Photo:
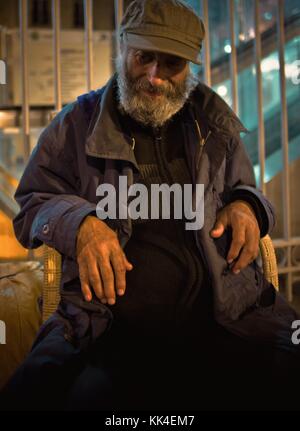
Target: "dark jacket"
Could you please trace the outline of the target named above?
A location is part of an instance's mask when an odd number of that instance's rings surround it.
[[[129,185],[139,180],[139,170],[129,136],[123,131],[119,122],[113,97],[115,82],[114,76],[104,88],[80,97],[77,101],[66,106],[42,133],[23,175],[15,196],[21,208],[14,222],[15,233],[20,242],[27,248],[37,247],[43,243],[55,248],[63,255],[63,263],[61,293],[65,301],[69,300],[83,308],[90,308],[82,299],[76,259],[76,234],[81,222],[89,214],[95,214],[97,202],[96,189],[101,183],[118,184],[119,175],[127,175]],[[212,239],[209,233],[215,223],[217,211],[230,201],[241,198],[251,201],[260,212],[262,236],[270,232],[274,224],[274,216],[272,206],[256,187],[253,169],[240,138],[240,132],[246,130],[233,112],[219,96],[203,84],[199,84],[191,96],[182,126],[184,131],[186,156],[194,183],[205,184],[204,227],[194,234],[207,271],[214,294],[215,317],[217,321],[237,334],[248,336],[261,319],[273,319],[276,300],[275,291],[264,278],[256,261],[236,275],[227,270],[226,256],[231,239],[229,229],[219,240]],[[196,170],[195,161],[200,141],[194,124],[196,119],[200,125],[206,124],[211,133],[203,149],[200,164]],[[123,247],[130,237],[132,228],[130,219],[118,221],[117,228],[120,242]],[[272,289],[272,299],[268,304],[269,316],[262,308],[262,297],[266,289]],[[108,308],[102,304],[98,303],[100,311]],[[289,318],[284,324],[286,329],[290,323]]]

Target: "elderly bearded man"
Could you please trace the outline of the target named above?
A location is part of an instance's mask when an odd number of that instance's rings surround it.
[[[299,317],[264,278],[256,261],[259,238],[271,231],[274,221],[272,206],[255,187],[253,170],[239,136],[245,129],[226,103],[196,78],[190,70],[189,62],[199,63],[199,54],[204,35],[203,22],[180,0],[136,0],[131,2],[122,21],[120,31],[121,55],[117,62],[117,72],[104,88],[80,97],[61,111],[42,134],[22,178],[16,194],[21,210],[14,222],[17,237],[24,246],[32,248],[45,243],[57,249],[63,256],[61,302],[56,313],[43,325],[31,352],[6,389],[6,399],[19,408],[107,409],[112,408],[150,409],[155,408],[236,409],[282,407],[284,400],[279,400],[280,390],[290,390],[291,370],[298,370],[299,349],[291,341],[291,323]],[[186,230],[184,218],[109,218],[101,221],[105,208],[97,206],[97,187],[102,184],[112,185],[118,196],[119,177],[125,177],[128,185],[141,184],[149,191],[152,184],[204,185],[204,226],[197,230]]]

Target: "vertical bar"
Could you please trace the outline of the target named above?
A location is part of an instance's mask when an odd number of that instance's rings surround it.
[[[6,31],[7,33],[6,27],[0,25],[1,45],[1,55],[0,59],[4,61],[5,61],[5,79],[6,85],[2,85],[2,92],[0,98],[0,104],[4,105],[8,104],[8,84],[7,86],[8,80],[7,59],[7,46]]]
[[[263,102],[262,77],[261,66],[262,50],[261,46],[260,27],[260,13],[259,0],[255,0],[254,5],[254,11],[255,33],[255,64],[256,70],[257,92],[257,101],[258,123],[258,153],[259,159],[260,173],[259,186],[263,193],[265,193],[266,189],[264,178],[265,178],[265,129],[264,125]]]
[[[1,43],[1,59],[6,61],[7,59],[7,52],[6,35],[6,29],[5,27],[0,25]]]
[[[87,91],[91,91],[93,84],[93,0],[84,0],[84,11],[85,33],[85,42],[86,64]]]
[[[230,26],[231,52],[230,63],[231,82],[232,94],[232,108],[238,116],[238,84],[237,77],[238,79],[237,60],[237,53],[235,39],[235,13],[234,8],[235,4],[235,0],[229,0],[229,4]]]
[[[116,41],[117,55],[119,55],[120,51],[119,41],[118,34],[118,30],[123,16],[124,10],[124,4],[123,0],[115,0],[115,27]]]
[[[209,30],[209,26],[208,5],[208,0],[203,0],[203,18],[206,34],[206,36],[204,40],[204,77],[205,83],[209,86],[211,86],[211,75],[210,54],[210,49]]]
[[[55,105],[55,111],[57,112],[61,110],[62,106],[62,100],[61,77],[61,42],[60,38],[61,32],[60,6],[60,0],[52,0],[52,21],[53,33],[54,69],[54,83]]]
[[[285,69],[285,65],[284,50],[285,46],[284,23],[284,2],[281,0],[277,0],[277,21],[278,43],[279,67],[280,88],[281,104],[281,143],[283,164],[282,179],[283,216],[284,230],[284,236],[287,241],[290,242],[291,238],[291,230],[290,195],[289,170],[289,160],[288,145],[289,141],[288,130],[288,118],[287,113],[286,92]],[[287,278],[287,297],[289,301],[292,301],[293,294],[292,289],[292,273],[288,271]],[[287,265],[291,267],[291,247],[289,243],[287,249]]]
[[[19,0],[19,16],[20,34],[21,68],[21,75],[22,97],[22,129],[23,137],[24,155],[25,161],[29,158],[30,154],[30,130],[29,107],[29,92],[28,69],[28,5],[27,0]]]

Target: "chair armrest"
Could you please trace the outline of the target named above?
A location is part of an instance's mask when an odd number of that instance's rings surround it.
[[[58,304],[60,300],[60,296],[59,292],[61,276],[61,254],[54,249],[44,245],[44,285],[42,299],[43,297],[43,309],[42,318],[45,322],[50,316],[57,308]]]
[[[268,281],[272,283],[276,290],[279,290],[278,271],[275,250],[272,241],[269,235],[264,236],[266,237],[261,238],[259,246],[260,246],[260,250],[262,258],[263,272],[265,277]]]

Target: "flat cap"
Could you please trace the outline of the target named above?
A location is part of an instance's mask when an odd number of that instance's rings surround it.
[[[204,25],[202,21],[192,9],[182,1],[178,0],[133,0],[129,5],[125,13],[121,22],[119,31],[121,39],[130,46],[135,48],[172,54],[183,58],[197,64],[201,64],[199,56],[205,34]]]

